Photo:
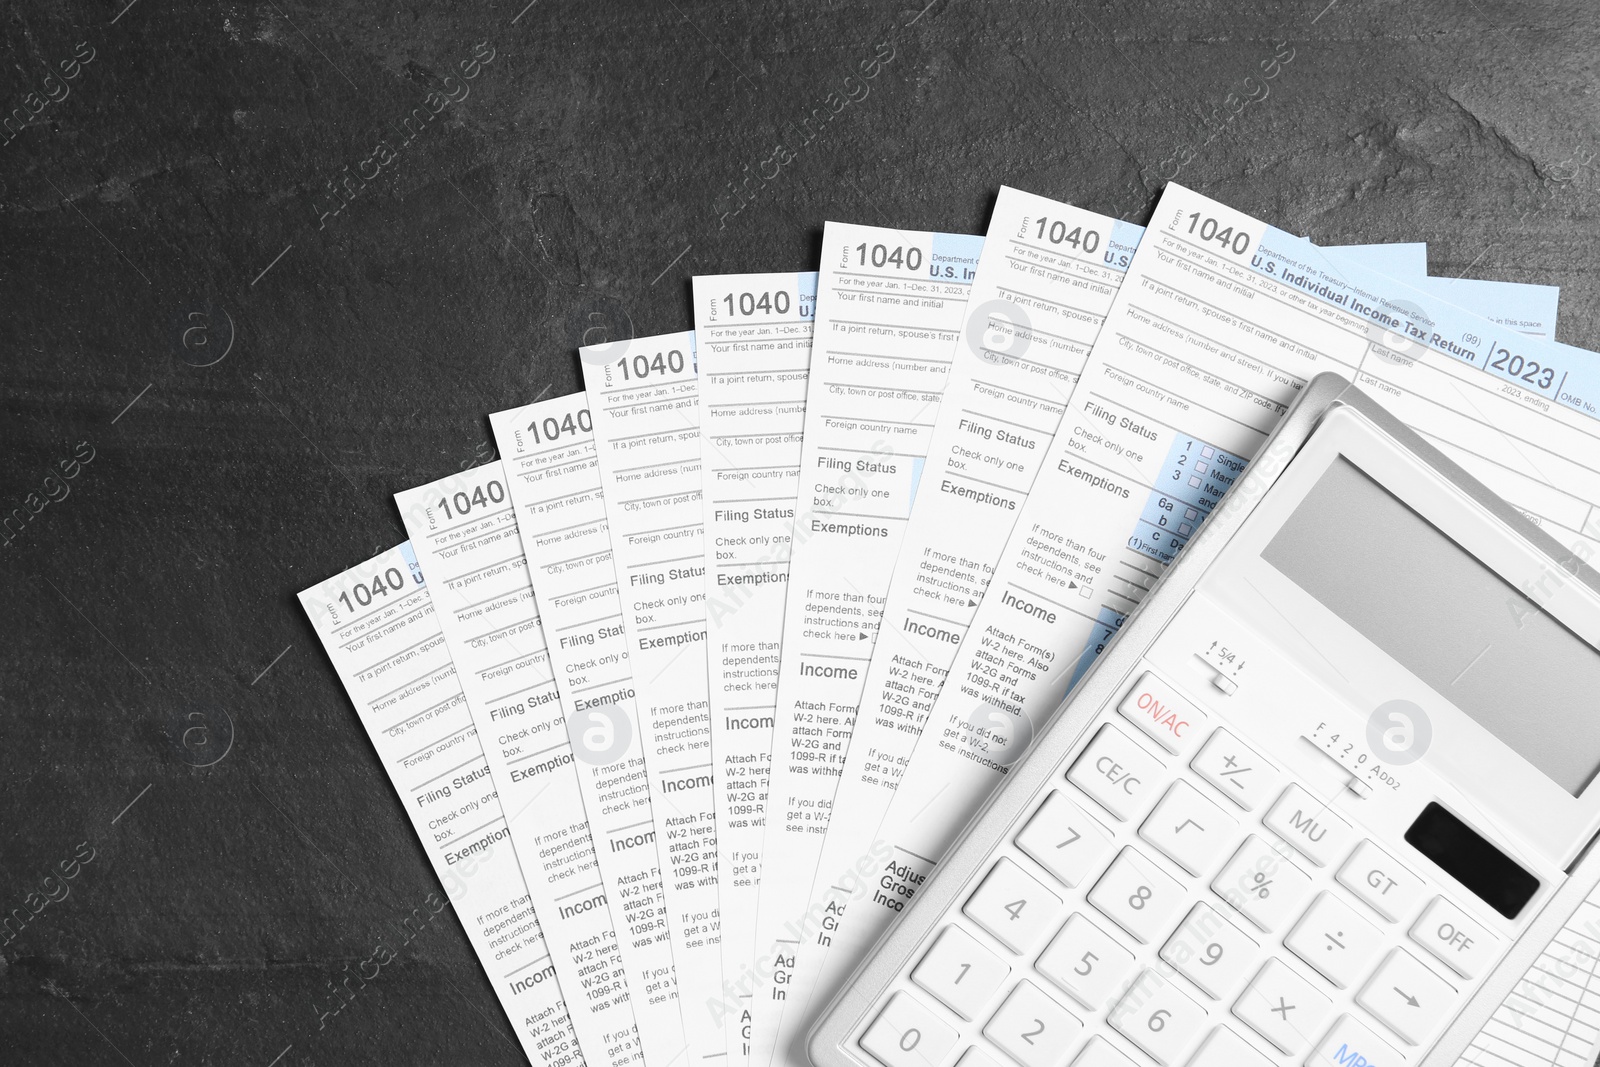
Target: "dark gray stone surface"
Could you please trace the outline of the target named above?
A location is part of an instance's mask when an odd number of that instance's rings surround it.
[[[403,538],[390,493],[485,459],[488,411],[577,388],[577,342],[687,328],[687,282],[693,273],[811,268],[825,218],[980,232],[1001,182],[1142,221],[1165,174],[1323,242],[1428,240],[1433,272],[1561,284],[1561,339],[1597,345],[1596,83],[1600,14],[1587,2],[1003,3],[607,3],[560,0],[417,4],[72,0],[5,9],[0,110],[14,116],[0,152],[0,516],[51,499],[1,542],[0,911],[17,928],[0,937],[0,1055],[28,1063],[519,1062],[520,1053],[451,911],[406,944],[400,924],[437,884],[294,593]],[[330,985],[384,943],[398,955],[348,1008],[319,1025]],[[455,97],[430,121],[422,101],[431,89]],[[1261,81],[1280,40],[1294,56]]]

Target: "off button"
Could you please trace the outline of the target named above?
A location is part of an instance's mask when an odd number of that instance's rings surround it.
[[[1430,904],[1412,927],[1408,936],[1436,958],[1465,978],[1474,978],[1498,956],[1497,939],[1441,895]]]

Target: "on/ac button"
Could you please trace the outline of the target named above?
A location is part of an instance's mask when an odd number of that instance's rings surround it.
[[[1121,714],[1168,752],[1179,755],[1186,754],[1204,730],[1206,716],[1187,702],[1151,672],[1145,672],[1117,708]]]

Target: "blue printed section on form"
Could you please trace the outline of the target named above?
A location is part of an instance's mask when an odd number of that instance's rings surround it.
[[[1126,616],[1102,604],[1098,610],[1095,628],[1075,664],[1066,691],[1070,691],[1076,684],[1084,672],[1092,665],[1099,654],[1106,646],[1122,624]]]
[[[1135,531],[1128,541],[1128,547],[1162,563],[1169,563],[1245,467],[1245,459],[1199,440],[1181,437],[1175,439],[1157,484],[1148,498]]]

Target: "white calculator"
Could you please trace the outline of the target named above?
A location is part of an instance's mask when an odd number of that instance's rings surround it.
[[[1339,377],[1315,378],[1195,539],[1144,602],[810,1034],[809,1053],[818,1067],[1392,1067],[1453,1063],[1489,1015],[1600,877],[1587,852],[1600,824],[1600,581],[1585,563]]]

